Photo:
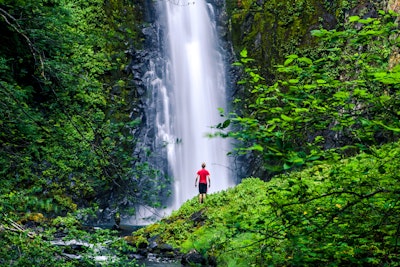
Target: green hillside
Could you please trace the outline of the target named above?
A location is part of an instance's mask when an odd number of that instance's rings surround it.
[[[399,250],[399,215],[400,188],[398,167],[400,163],[400,143],[392,143],[348,159],[335,162],[324,162],[303,171],[274,177],[269,183],[255,178],[244,179],[240,185],[223,192],[209,195],[205,204],[199,204],[196,197],[188,201],[168,218],[135,232],[130,241],[141,247],[150,238],[156,236],[161,241],[188,252],[194,249],[209,257],[216,257],[218,266],[398,266],[400,261]]]

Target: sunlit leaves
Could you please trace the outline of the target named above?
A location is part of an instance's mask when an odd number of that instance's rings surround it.
[[[160,222],[142,229],[134,234],[134,240],[146,240],[146,236],[157,236],[164,242],[172,244],[186,252],[195,249],[205,255],[216,257],[219,266],[249,266],[301,266],[305,264],[309,266],[331,265],[336,266],[363,266],[371,263],[396,267],[399,257],[397,250],[399,207],[399,187],[397,171],[399,160],[400,147],[398,143],[392,143],[380,148],[374,147],[368,148],[374,153],[361,153],[355,157],[339,161],[325,161],[299,172],[292,172],[275,177],[267,183],[255,178],[247,178],[235,187],[219,193],[209,195],[204,205],[197,205],[197,197],[189,200],[171,216]],[[293,163],[301,162],[304,155],[294,153],[290,155]],[[200,214],[204,220],[200,223],[193,222],[192,216]]]
[[[362,18],[358,16],[349,17],[343,29],[334,30],[318,29],[311,32],[320,41],[320,45],[315,47],[314,51],[304,56],[293,54],[287,56],[282,65],[276,66],[278,80],[271,84],[257,76],[257,68],[252,68],[245,49],[240,55],[246,59],[239,62],[248,76],[240,82],[248,88],[250,95],[237,101],[242,109],[240,119],[233,113],[228,116],[232,131],[239,130],[224,135],[239,140],[238,149],[240,153],[251,151],[264,163],[265,174],[274,173],[278,168],[282,171],[308,165],[321,158],[336,158],[357,152],[356,143],[370,145],[394,140],[400,126],[398,121],[396,107],[400,104],[396,96],[399,83],[399,66],[395,65],[389,69],[388,65],[393,47],[399,45],[396,36],[398,29],[394,21],[398,15],[384,12],[380,18]],[[299,153],[305,156],[296,157]]]

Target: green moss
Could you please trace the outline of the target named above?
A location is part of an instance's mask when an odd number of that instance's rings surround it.
[[[326,28],[336,27],[336,23],[343,20],[344,13],[357,4],[357,0],[343,1],[345,0],[327,1],[307,0],[299,0],[295,1],[287,0],[279,0],[266,1],[260,6],[256,1],[246,0],[227,4],[228,12],[231,16],[232,38],[234,47],[238,54],[245,47],[249,53],[249,57],[256,60],[256,65],[260,67],[262,73],[273,74],[273,66],[281,63],[286,55],[294,53],[299,53],[301,49],[306,49],[313,45],[313,41],[310,34],[310,30],[318,28],[321,24]]]

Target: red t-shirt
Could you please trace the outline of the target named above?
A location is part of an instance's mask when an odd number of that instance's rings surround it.
[[[207,176],[210,175],[208,171],[206,169],[202,169],[198,171],[197,174],[198,175],[200,176],[199,183],[207,184]]]

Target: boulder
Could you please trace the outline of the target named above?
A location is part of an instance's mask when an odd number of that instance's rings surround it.
[[[204,266],[208,266],[207,259],[203,255],[199,253],[195,250],[193,250],[188,253],[182,256],[181,263],[182,265],[186,266],[199,265]]]

